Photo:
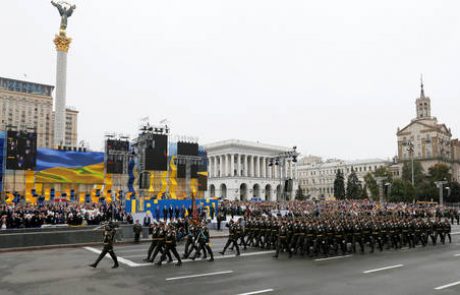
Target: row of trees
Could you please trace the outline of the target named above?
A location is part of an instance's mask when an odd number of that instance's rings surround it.
[[[412,170],[410,162],[403,163],[402,178],[394,178],[387,167],[381,167],[372,173],[370,172],[364,176],[364,183],[360,182],[353,167],[347,179],[347,184],[345,187],[345,178],[343,172],[338,168],[334,183],[334,194],[337,199],[362,199],[370,197],[377,201],[379,197],[379,187],[375,177],[384,177],[384,195],[388,201],[397,202],[403,201],[410,202],[414,200],[429,201],[439,201],[439,191],[434,183],[435,181],[444,180],[448,181],[444,194],[444,200],[447,202],[460,202],[460,184],[452,180],[449,167],[443,164],[437,164],[429,168],[428,173],[424,173],[423,168],[420,162],[414,161],[414,181],[415,185],[412,185]]]

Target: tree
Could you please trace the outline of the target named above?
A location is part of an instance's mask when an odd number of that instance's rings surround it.
[[[305,199],[305,195],[304,197],[303,191],[300,185],[299,184],[297,191],[296,189],[295,199],[298,200],[303,200]]]
[[[364,176],[364,180],[366,184],[366,187],[369,189],[372,199],[376,200],[379,196],[379,190],[378,185],[372,173],[370,172]]]
[[[337,199],[345,199],[346,192],[345,191],[345,185],[343,171],[342,173],[341,169],[337,169],[336,176],[334,182],[334,195],[336,198]]]
[[[415,195],[415,191],[411,183],[412,182],[405,181],[401,179],[395,179],[392,183],[391,190],[388,197],[388,201],[393,202],[412,202],[414,199]]]
[[[368,185],[364,185],[364,187],[362,189],[361,195],[361,199],[369,199],[368,191],[367,186]]]
[[[369,190],[371,194],[372,199],[377,200],[379,197],[379,187],[375,177],[385,177],[384,183],[391,183],[392,181],[392,175],[390,171],[387,166],[383,166],[378,168],[372,173],[370,172],[365,175],[364,178],[365,183]]]
[[[447,165],[438,163],[428,169],[428,175],[425,175],[420,181],[416,182],[416,187],[415,185],[417,199],[427,201],[439,201],[439,191],[435,184],[436,181],[445,180],[450,182],[451,178],[450,168]]]
[[[358,177],[352,166],[350,175],[348,177],[347,182],[346,193],[346,197],[349,199],[356,199],[361,197],[361,186]]]
[[[450,181],[452,177],[451,172],[450,174],[450,169],[447,165],[439,163],[438,163],[428,169],[428,176],[432,182],[441,180],[445,180]]]

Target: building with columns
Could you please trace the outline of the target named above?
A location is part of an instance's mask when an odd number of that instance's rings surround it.
[[[425,95],[423,81],[421,87],[420,97],[416,99],[416,117],[406,126],[397,130],[398,164],[400,171],[404,162],[409,161],[413,159],[420,162],[423,168],[425,173],[428,173],[428,169],[436,164],[441,163],[446,165],[451,168],[453,180],[460,181],[460,145],[458,139],[453,139],[451,129],[444,124],[438,122],[437,118],[431,115],[431,98]]]
[[[295,165],[291,160],[287,160],[279,165],[270,165],[274,158],[292,149],[291,148],[260,143],[233,139],[213,143],[205,145],[208,157],[208,196],[213,197],[220,197],[232,200],[249,200],[254,197],[264,200],[276,200],[282,197],[282,188],[286,179],[292,179],[295,187]],[[291,193],[291,197],[295,197]]]

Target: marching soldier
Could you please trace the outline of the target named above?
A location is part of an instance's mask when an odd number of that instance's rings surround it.
[[[171,255],[169,251],[165,251],[166,246],[165,241],[166,243],[166,233],[165,224],[161,223],[158,227],[158,231],[156,235],[157,241],[155,250],[152,257],[150,258],[149,262],[153,263],[159,252],[163,255],[161,257],[166,254],[168,257],[168,263],[169,263],[173,261]]]
[[[288,229],[286,225],[287,224],[283,224],[279,226],[279,231],[277,243],[276,248],[276,254],[272,257],[277,258],[278,258],[279,254],[279,252],[283,250],[283,249],[287,249],[287,250],[289,254],[289,258],[293,257],[292,256],[292,253],[289,245],[288,244]]]
[[[102,251],[97,259],[94,263],[89,265],[91,267],[96,268],[98,264],[105,256],[108,252],[111,257],[114,263],[114,264],[112,268],[118,268],[119,266],[118,262],[117,257],[113,250],[113,245],[116,231],[115,226],[112,222],[109,222],[106,226],[105,224],[104,233],[104,247]]]
[[[219,252],[220,254],[225,255],[225,252],[228,247],[232,244],[232,247],[235,247],[237,252],[236,256],[239,256],[240,254],[240,250],[237,242],[238,238],[238,225],[233,222],[233,220],[230,220],[229,229],[229,236],[226,244],[221,252]]]
[[[200,254],[201,250],[203,250],[204,254],[204,258],[206,258],[206,250],[210,256],[209,262],[215,261],[214,260],[214,258],[212,250],[210,246],[209,247],[210,239],[209,231],[206,225],[203,225],[200,231],[199,232],[197,239],[198,245],[199,243],[198,251],[196,251],[194,257],[192,257],[192,260],[195,260]]]
[[[170,257],[170,251],[174,255],[177,260],[176,266],[180,266],[182,263],[181,259],[177,251],[176,246],[177,242],[176,237],[176,232],[174,226],[170,225],[167,230],[165,234],[165,247],[164,252],[161,257],[159,263],[158,261],[156,265],[161,266],[163,261],[165,260],[167,255]]]

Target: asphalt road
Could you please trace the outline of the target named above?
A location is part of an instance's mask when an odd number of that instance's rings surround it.
[[[111,269],[112,261],[108,258],[103,260],[97,269],[91,269],[87,265],[96,260],[98,248],[81,248],[2,253],[0,257],[0,295],[21,294],[181,294],[342,294],[460,294],[460,235],[454,235],[452,244],[422,247],[414,249],[386,250],[372,254],[360,254],[322,259],[315,259],[304,257],[294,257],[290,259],[285,255],[281,255],[279,260],[272,258],[273,252],[263,252],[257,249],[250,249],[243,252],[242,256],[236,257],[231,253],[222,257],[218,252],[222,249],[225,239],[217,239],[213,241],[213,248],[217,258],[215,262],[199,261],[186,261],[180,268],[169,263],[159,267],[143,262],[148,244],[121,246],[114,248],[117,255],[121,257],[121,268]],[[454,227],[453,232],[460,232],[460,227]]]

